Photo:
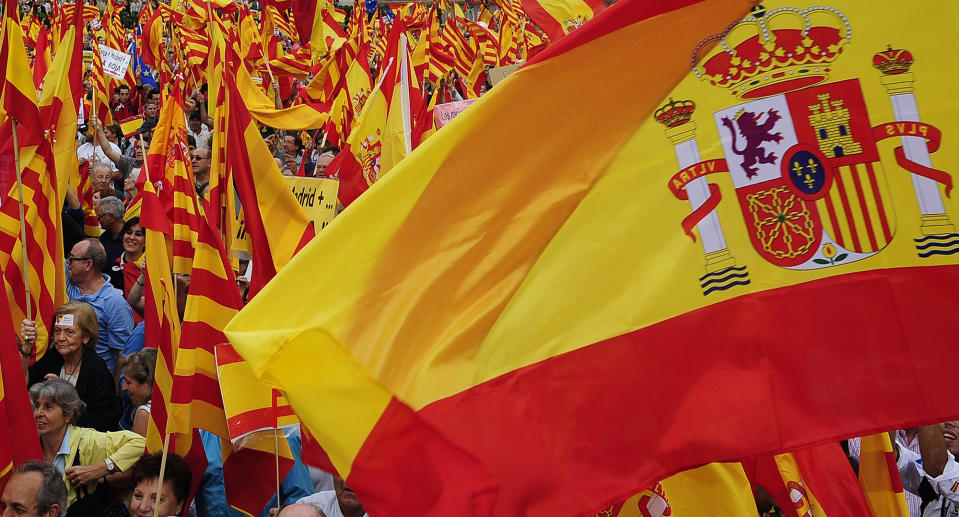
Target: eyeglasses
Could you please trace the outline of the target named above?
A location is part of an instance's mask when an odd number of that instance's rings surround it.
[[[191,157],[191,161],[199,161],[207,159],[209,159],[210,158],[198,156],[196,155],[192,155]]]
[[[71,264],[76,261],[84,261],[88,260],[92,261],[94,259],[87,257],[79,257],[69,256],[65,259]]]

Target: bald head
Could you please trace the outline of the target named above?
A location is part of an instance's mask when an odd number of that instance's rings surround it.
[[[277,517],[327,517],[324,512],[317,507],[309,504],[292,504],[283,507],[277,515]]]

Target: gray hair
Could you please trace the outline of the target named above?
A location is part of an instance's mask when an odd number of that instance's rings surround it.
[[[292,507],[309,507],[313,509],[317,512],[317,517],[327,517],[323,511],[320,506],[310,503],[288,503],[280,507],[280,508],[276,515],[277,517],[281,517],[285,509]]]
[[[86,258],[92,259],[92,266],[93,270],[102,273],[105,269],[107,265],[107,258],[105,249],[99,239],[95,238],[88,238],[82,241],[88,243],[84,254]],[[111,196],[105,199],[117,199]]]
[[[125,209],[121,200],[115,196],[108,196],[101,199],[98,206],[102,209],[103,212],[114,215],[119,221],[123,221],[125,212]]]
[[[43,514],[51,509],[53,505],[58,505],[57,517],[65,517],[67,510],[67,489],[62,475],[56,467],[51,463],[34,460],[28,460],[17,467],[15,473],[22,474],[33,472],[37,472],[41,475],[42,484],[36,496],[37,514]]]
[[[95,173],[97,169],[104,168],[112,175],[112,169],[110,164],[105,161],[101,160],[97,161],[91,170],[91,176]]]
[[[70,415],[69,421],[75,423],[84,410],[87,405],[81,400],[75,387],[65,380],[58,378],[52,378],[33,385],[29,388],[29,393],[30,399],[34,407],[38,407],[40,399],[45,399],[59,406],[65,415]]]

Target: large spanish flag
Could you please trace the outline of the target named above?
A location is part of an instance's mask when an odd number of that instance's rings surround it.
[[[626,498],[638,489],[693,466],[802,449],[843,438],[959,417],[959,400],[942,387],[954,382],[955,326],[959,311],[957,254],[959,203],[948,195],[959,151],[945,136],[959,133],[959,106],[952,98],[958,74],[950,51],[959,6],[941,0],[893,10],[892,3],[845,0],[838,5],[770,1],[748,14],[739,0],[654,2],[623,0],[543,51],[408,156],[303,250],[227,327],[226,334],[257,376],[280,389],[372,515],[577,515]]]

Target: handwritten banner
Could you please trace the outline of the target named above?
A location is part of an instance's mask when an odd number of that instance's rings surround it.
[[[131,55],[126,53],[101,44],[99,45],[103,66],[104,73],[119,80],[124,79],[131,60]]]
[[[469,99],[467,100],[436,105],[434,109],[434,120],[437,129],[441,128],[462,112],[478,99]]]

